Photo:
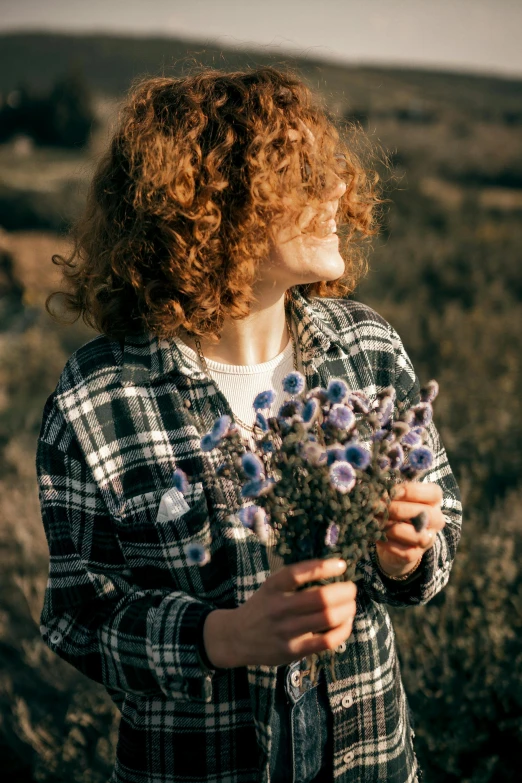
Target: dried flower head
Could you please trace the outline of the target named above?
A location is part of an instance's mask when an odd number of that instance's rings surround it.
[[[332,464],[330,468],[330,482],[338,491],[344,494],[350,492],[354,487],[356,480],[356,474],[351,464],[346,461],[337,461]]]
[[[188,565],[193,565],[204,566],[210,559],[210,553],[204,546],[196,542],[191,542],[184,547],[184,551]]]
[[[361,470],[365,470],[368,465],[369,465],[371,457],[369,452],[362,446],[356,443],[350,443],[345,449],[345,454],[344,459],[352,465],[356,469]]]
[[[305,381],[304,376],[300,373],[296,371],[292,371],[292,372],[285,376],[282,383],[284,392],[293,396],[300,394],[304,390],[305,386]]]
[[[341,379],[330,379],[327,389],[327,397],[332,404],[338,404],[343,402],[346,398],[349,392],[349,386]]]
[[[210,434],[215,442],[217,444],[221,439],[227,435],[232,421],[230,416],[225,414],[218,418],[214,424]]]
[[[328,413],[327,418],[327,423],[335,427],[343,430],[347,430],[354,426],[355,422],[355,416],[351,408],[342,404],[334,404]]]
[[[431,450],[425,446],[421,446],[410,451],[408,456],[409,462],[413,469],[419,471],[424,471],[429,469],[433,462],[433,454]]]
[[[275,399],[275,391],[271,389],[264,391],[259,393],[255,398],[253,404],[254,410],[261,410],[270,408]]]
[[[172,485],[177,489],[183,494],[187,493],[189,489],[189,485],[188,478],[184,471],[177,467],[172,474]]]
[[[252,479],[257,480],[261,478],[263,474],[263,465],[260,459],[253,453],[248,452],[242,455],[241,461],[243,470],[248,479]]]

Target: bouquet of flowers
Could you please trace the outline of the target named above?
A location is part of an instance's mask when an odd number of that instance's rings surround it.
[[[255,413],[255,448],[245,448],[237,426],[227,415],[220,417],[201,441],[202,450],[220,449],[224,460],[216,471],[218,476],[240,475],[244,505],[236,511],[241,522],[281,556],[285,565],[313,558],[342,558],[348,563],[345,572],[332,580],[358,580],[357,562],[368,554],[368,544],[386,538],[384,530],[395,483],[419,479],[432,464],[433,454],[426,445],[427,428],[433,416],[432,403],[438,393],[438,383],[432,380],[421,389],[421,402],[393,418],[395,391],[392,386],[380,392],[373,404],[363,392],[350,390],[344,379],[332,379],[326,387],[306,391],[304,377],[298,372],[291,372],[282,381],[286,398],[275,417],[268,414],[276,395],[271,389],[257,395],[253,402]],[[321,667],[329,663],[335,681],[335,651],[325,650],[306,661],[313,683]],[[209,553],[199,544],[187,546],[186,555],[200,566],[209,561]],[[187,476],[179,469],[174,472],[173,483],[183,493],[187,487]],[[427,523],[427,516],[423,512],[411,521],[419,532]]]

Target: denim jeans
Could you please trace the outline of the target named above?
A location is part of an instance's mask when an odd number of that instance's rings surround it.
[[[270,763],[271,783],[331,783],[333,776],[333,719],[327,696],[326,678],[323,671],[320,672],[318,683],[313,687],[308,676],[303,677],[301,690],[297,681],[297,674],[302,666],[300,660],[278,668],[274,709],[272,723],[272,749]]]

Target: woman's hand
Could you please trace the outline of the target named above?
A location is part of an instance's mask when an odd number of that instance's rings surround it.
[[[423,555],[433,544],[437,534],[445,525],[445,519],[441,511],[442,491],[438,484],[431,483],[406,482],[394,488],[389,511],[389,519],[385,529],[388,541],[376,541],[376,549],[379,562],[385,572],[392,576],[402,576],[411,570]],[[428,524],[424,530],[417,532],[409,520],[423,511],[428,515]]]
[[[346,562],[336,558],[309,560],[285,566],[267,578],[261,587],[244,603],[234,609],[216,609],[207,616],[202,633],[208,658],[215,666],[225,668],[249,665],[283,665],[321,651],[335,648],[350,636],[356,609],[356,586],[352,581],[338,582],[297,590],[302,584],[341,575],[346,570]]]

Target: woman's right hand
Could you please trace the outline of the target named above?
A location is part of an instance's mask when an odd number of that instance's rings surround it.
[[[253,665],[283,665],[321,651],[335,648],[350,636],[356,609],[356,585],[350,581],[333,583],[297,590],[302,584],[341,575],[346,569],[346,561],[331,558],[309,560],[285,566],[267,578],[261,587],[244,603],[234,609],[217,609],[207,615],[203,632],[205,648],[209,659],[216,667],[225,668]]]

